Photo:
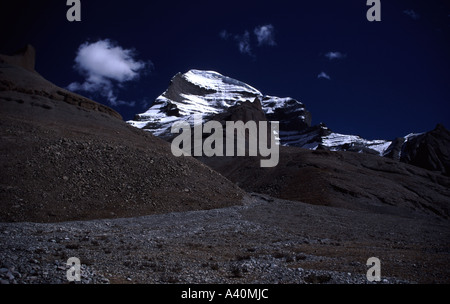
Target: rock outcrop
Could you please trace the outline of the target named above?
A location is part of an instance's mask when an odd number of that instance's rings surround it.
[[[12,55],[4,55],[0,54],[0,63],[6,63],[21,67],[28,70],[28,71],[35,72],[35,68],[36,52],[34,47],[30,45],[26,45],[25,47],[17,51]]]
[[[39,96],[56,101],[62,101],[86,110],[92,110],[107,114],[122,121],[122,116],[112,109],[78,94],[69,91],[59,87],[47,80],[34,70],[35,60],[35,51],[33,47],[29,45],[23,49],[10,56],[6,55],[0,55],[0,91],[4,92],[12,98],[18,94],[20,95]]]
[[[445,128],[442,124],[438,124],[434,130],[414,137],[403,144],[400,159],[403,162],[410,164],[433,171],[441,172],[450,177],[450,131]]]

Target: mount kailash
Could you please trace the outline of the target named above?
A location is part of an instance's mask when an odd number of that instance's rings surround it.
[[[311,125],[311,115],[302,102],[289,97],[280,97],[265,95],[257,89],[243,82],[223,75],[214,71],[193,70],[176,74],[171,80],[168,89],[154,101],[153,105],[145,113],[137,114],[133,120],[127,121],[130,125],[140,128],[167,140],[173,139],[174,135],[170,131],[172,125],[175,121],[182,120],[192,123],[194,114],[202,114],[203,120],[207,121],[221,117],[231,112],[236,112],[236,108],[241,109],[242,105],[250,104],[240,116],[261,117],[270,121],[280,121],[280,132],[279,137],[281,145],[301,147],[314,150],[319,149],[325,149],[333,151],[349,151],[374,154],[384,156],[411,163],[448,174],[450,172],[448,159],[442,159],[444,155],[448,155],[448,145],[440,143],[439,152],[429,150],[436,150],[428,147],[421,147],[422,152],[417,153],[417,148],[426,141],[423,137],[428,137],[430,132],[439,133],[438,137],[446,143],[450,143],[450,133],[442,125],[438,125],[435,130],[425,133],[411,134],[390,140],[368,140],[355,135],[348,135],[334,132],[324,124]],[[425,160],[412,160],[418,155]]]

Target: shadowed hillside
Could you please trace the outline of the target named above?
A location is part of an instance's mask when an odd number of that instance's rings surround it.
[[[123,122],[120,115],[111,109],[86,98],[55,86],[33,71],[34,51],[29,47],[19,55],[0,57],[0,156],[1,167],[0,182],[0,221],[27,221],[48,222],[116,217],[124,217],[166,212],[216,208],[239,204],[244,194],[242,190],[214,171],[192,158],[177,158],[173,156],[168,143],[145,132],[132,127]]]

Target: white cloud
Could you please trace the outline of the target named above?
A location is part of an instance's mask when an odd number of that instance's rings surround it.
[[[243,35],[235,35],[235,40],[237,41],[239,50],[242,54],[252,55],[252,52],[250,42],[250,35],[248,31],[245,31]]]
[[[145,67],[152,67],[152,63],[140,61],[134,58],[134,52],[129,49],[125,49],[115,44],[107,39],[92,43],[86,42],[79,47],[75,60],[75,69],[86,78],[83,83],[74,82],[68,85],[67,89],[74,91],[84,91],[92,93],[98,93],[107,99],[110,104],[114,106],[121,105],[135,106],[135,102],[130,102],[119,100],[117,96],[118,89],[122,88],[124,83],[138,79]]]
[[[276,44],[275,40],[274,39],[274,29],[273,25],[270,24],[268,25],[259,26],[254,29],[254,33],[256,36],[258,42],[258,46],[268,45],[271,46],[275,46]]]
[[[411,9],[406,9],[408,10],[404,10],[403,13],[407,15],[414,20],[416,20],[420,19],[420,15],[418,13]]]
[[[222,30],[219,34],[219,37],[224,40],[234,40],[237,44],[240,53],[248,55],[254,57],[252,49],[251,33],[247,30],[242,34],[234,34],[230,33],[226,30]],[[277,45],[274,39],[274,28],[271,24],[267,25],[259,26],[255,28],[253,33],[255,34],[257,42],[258,42],[257,46],[260,47],[266,45],[273,46]]]
[[[323,78],[329,80],[331,80],[331,77],[326,73],[322,71],[323,72],[319,73],[317,77],[318,79]]]
[[[336,51],[336,52],[331,51],[327,53],[324,56],[330,60],[338,59],[342,59],[346,57],[346,55],[340,52]]]
[[[227,40],[231,39],[235,41],[237,44],[240,53],[245,54],[252,56],[253,56],[251,47],[250,38],[250,33],[246,30],[242,35],[238,34],[232,34],[225,30],[224,30],[219,33],[219,35],[223,40]]]

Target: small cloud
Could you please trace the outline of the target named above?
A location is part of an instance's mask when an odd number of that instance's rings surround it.
[[[235,40],[236,40],[238,44],[239,50],[242,54],[252,55],[252,52],[250,44],[250,35],[248,31],[245,31],[243,35],[235,35]]]
[[[225,30],[224,30],[219,33],[219,37],[224,40],[234,40],[237,44],[240,53],[245,54],[252,56],[252,51],[250,39],[250,33],[246,30],[242,35],[240,34],[232,34]]]
[[[240,53],[245,54],[252,56],[252,51],[250,39],[250,33],[246,30],[242,35],[240,34],[232,34],[224,30],[219,33],[220,37],[225,40],[230,40],[230,39],[234,40],[237,44]]]
[[[408,10],[404,10],[403,13],[407,15],[414,20],[416,20],[420,19],[420,15],[413,10],[411,9],[406,9]]]
[[[145,62],[134,59],[135,55],[133,51],[129,49],[125,49],[115,44],[107,39],[92,43],[87,42],[81,45],[77,52],[74,69],[86,78],[83,83],[74,82],[68,85],[67,89],[73,91],[84,91],[92,93],[97,93],[106,98],[111,105],[115,106],[122,105],[133,106],[137,103],[118,99],[117,91],[123,87],[124,83],[138,79],[143,72],[145,68],[150,68],[154,65],[150,62]]]
[[[227,40],[228,40],[232,35],[225,30],[224,30],[220,32],[219,35],[222,39]]]
[[[344,54],[340,52],[335,52],[329,51],[331,52],[326,53],[324,56],[330,60],[330,61],[336,59],[342,59],[346,57],[346,54]]]
[[[258,42],[258,46],[268,45],[269,46],[273,46],[277,45],[274,39],[274,29],[273,25],[270,24],[268,25],[259,26],[254,29],[254,33],[256,36]]]
[[[250,32],[247,30],[242,34],[234,34],[230,33],[226,30],[222,30],[219,34],[219,37],[224,40],[234,40],[237,44],[240,53],[248,55],[254,57],[252,49],[252,45]],[[254,33],[258,42],[257,46],[260,47],[265,45],[272,46],[276,45],[274,38],[274,27],[271,24],[267,25],[259,26],[254,29]]]
[[[329,75],[322,71],[323,72],[319,73],[317,77],[318,79],[323,78],[329,80],[331,80],[331,77]]]

